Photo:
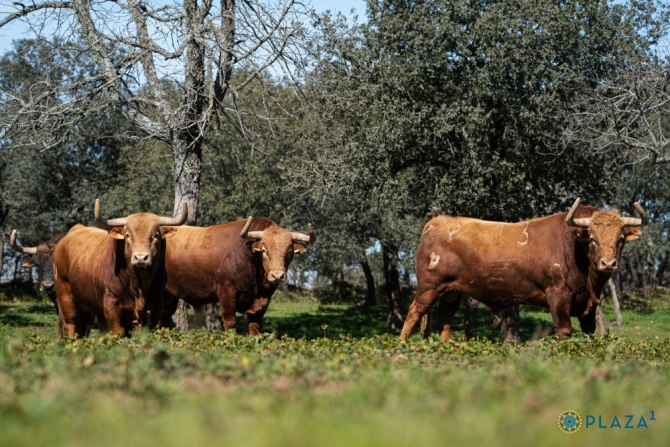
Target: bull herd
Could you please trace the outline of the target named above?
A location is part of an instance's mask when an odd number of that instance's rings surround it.
[[[219,302],[225,331],[236,326],[236,313],[244,314],[250,335],[260,334],[263,316],[277,287],[285,280],[288,267],[294,255],[306,253],[307,245],[316,242],[312,226],[308,224],[308,234],[292,232],[263,217],[243,220],[207,227],[184,226],[189,212],[185,203],[179,217],[163,217],[148,213],[136,213],[123,218],[103,219],[99,201],[95,200],[94,217],[103,229],[76,224],[69,231],[35,247],[22,247],[16,239],[16,229],[11,233],[10,244],[14,250],[32,255],[22,262],[24,267],[37,266],[40,276],[40,286],[53,300],[58,316],[58,330],[61,337],[86,336],[95,317],[101,330],[129,336],[139,328],[170,327],[179,299],[193,305]],[[603,287],[617,269],[625,242],[638,239],[642,232],[637,228],[648,224],[647,214],[638,203],[633,204],[641,217],[625,217],[615,210],[603,210],[581,205],[578,197],[569,211],[516,223],[503,223],[434,213],[424,225],[416,254],[417,294],[409,309],[400,337],[404,341],[419,320],[438,302],[437,323],[441,341],[449,342],[452,319],[464,293],[490,307],[496,321],[500,311],[515,304],[530,304],[549,308],[557,334],[561,338],[572,334],[571,317],[577,317],[583,332],[594,333],[595,313]]]

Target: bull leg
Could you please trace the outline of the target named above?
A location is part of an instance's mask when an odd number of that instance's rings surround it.
[[[221,309],[224,328],[225,332],[236,327],[236,300],[235,291],[224,287],[218,287],[217,293]]]
[[[174,328],[175,326],[172,317],[176,311],[179,303],[179,299],[165,291],[163,295],[163,310],[160,319],[160,328]]]
[[[248,318],[248,322],[249,334],[252,336],[256,336],[260,335],[260,331],[262,324],[262,320],[266,309],[264,309],[255,313],[246,315]]]
[[[60,312],[58,319],[59,329],[59,336],[61,337],[74,338],[76,331],[75,323],[77,314],[77,310],[74,302],[74,298],[72,293],[70,284],[61,280],[56,282],[56,289],[58,305]]]
[[[572,327],[570,319],[570,300],[564,295],[555,292],[553,293],[547,293],[547,298],[555,329],[559,339],[561,339],[572,334]]]
[[[101,333],[104,333],[109,332],[109,328],[103,314],[98,314],[97,317],[98,326]]]
[[[590,313],[583,317],[578,318],[582,331],[586,334],[591,335],[595,332],[596,326],[596,310],[595,306]]]
[[[410,307],[399,338],[400,341],[404,341],[411,332],[416,324],[430,309],[435,301],[439,296],[437,290],[431,289],[418,293]]]
[[[62,339],[65,335],[64,330],[64,325],[62,313],[57,314],[57,327],[58,337]]]
[[[235,308],[231,309],[222,307],[222,318],[224,326],[224,331],[227,331],[236,327],[236,317]]]
[[[461,295],[457,292],[452,292],[440,297],[438,308],[437,323],[441,341],[447,343],[450,341],[450,335],[452,319],[456,313],[461,302]]]
[[[116,305],[116,301],[114,297],[105,293],[104,299],[104,317],[107,323],[109,329],[114,335],[118,335],[125,334],[125,329],[121,322],[121,312],[120,308]]]
[[[94,318],[94,315],[90,313],[85,311],[79,310],[76,315],[75,320],[75,331],[78,337],[84,337],[89,335],[90,329],[91,324]]]
[[[430,310],[421,318],[420,330],[422,338],[427,339],[430,337],[431,333],[431,323],[432,319]]]
[[[151,308],[147,309],[146,316],[146,320],[145,324],[151,331],[161,326],[161,322],[163,313],[163,309],[164,305],[162,299],[154,303],[154,304]]]

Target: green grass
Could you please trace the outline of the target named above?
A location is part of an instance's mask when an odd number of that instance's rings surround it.
[[[478,341],[459,340],[448,345],[414,336],[408,343],[398,343],[396,335],[384,333],[384,306],[372,309],[343,305],[323,305],[307,297],[273,302],[265,320],[266,336],[255,338],[229,334],[210,334],[205,331],[141,333],[129,340],[94,333],[85,340],[56,341],[55,316],[49,302],[0,302],[0,446],[202,445],[253,446],[372,446],[445,445],[558,446],[667,445],[670,433],[670,323],[665,305],[660,299],[643,308],[624,309],[624,327],[611,330],[617,335],[586,337],[577,331],[573,337],[559,342],[554,336],[516,346],[486,340],[498,338],[487,310],[477,309]],[[572,408],[582,415],[601,415],[608,425],[615,414],[623,422],[626,414],[647,417],[652,409],[657,418],[643,430],[582,428],[574,435],[563,434],[556,426],[559,413]],[[537,329],[551,326],[551,317],[541,309],[522,309],[522,339],[529,340]],[[457,336],[462,335],[462,315],[455,318]]]

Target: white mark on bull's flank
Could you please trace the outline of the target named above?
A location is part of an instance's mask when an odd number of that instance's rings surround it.
[[[449,236],[448,241],[449,242],[451,242],[454,234],[456,234],[459,230],[461,226],[460,227],[460,223],[459,223],[455,226],[454,230],[450,230],[450,225],[447,226],[447,232]]]
[[[565,283],[565,279],[564,276],[563,271],[560,264],[559,263],[555,263],[554,262],[553,267],[558,268],[561,274],[562,282]],[[552,273],[552,277],[554,284],[554,288],[556,289],[560,288],[556,285],[556,278]]]
[[[424,229],[423,234],[424,234],[431,230],[433,227],[433,225],[429,225]]]
[[[431,261],[430,262],[428,269],[430,270],[435,269],[440,259],[440,255],[438,255],[434,252],[432,252],[430,256]]]
[[[521,233],[525,235],[525,240],[524,242],[518,241],[516,242],[520,245],[522,245],[522,246],[527,244],[529,237],[527,230],[530,222],[527,222],[526,226],[523,232]]]
[[[500,229],[498,239],[496,243],[497,245],[500,241],[502,236],[503,229],[503,225],[500,225]]]

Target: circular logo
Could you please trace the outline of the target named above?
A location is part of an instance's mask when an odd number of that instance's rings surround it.
[[[566,410],[559,415],[558,420],[558,426],[564,433],[571,434],[575,433],[581,426],[581,416],[574,410]]]

